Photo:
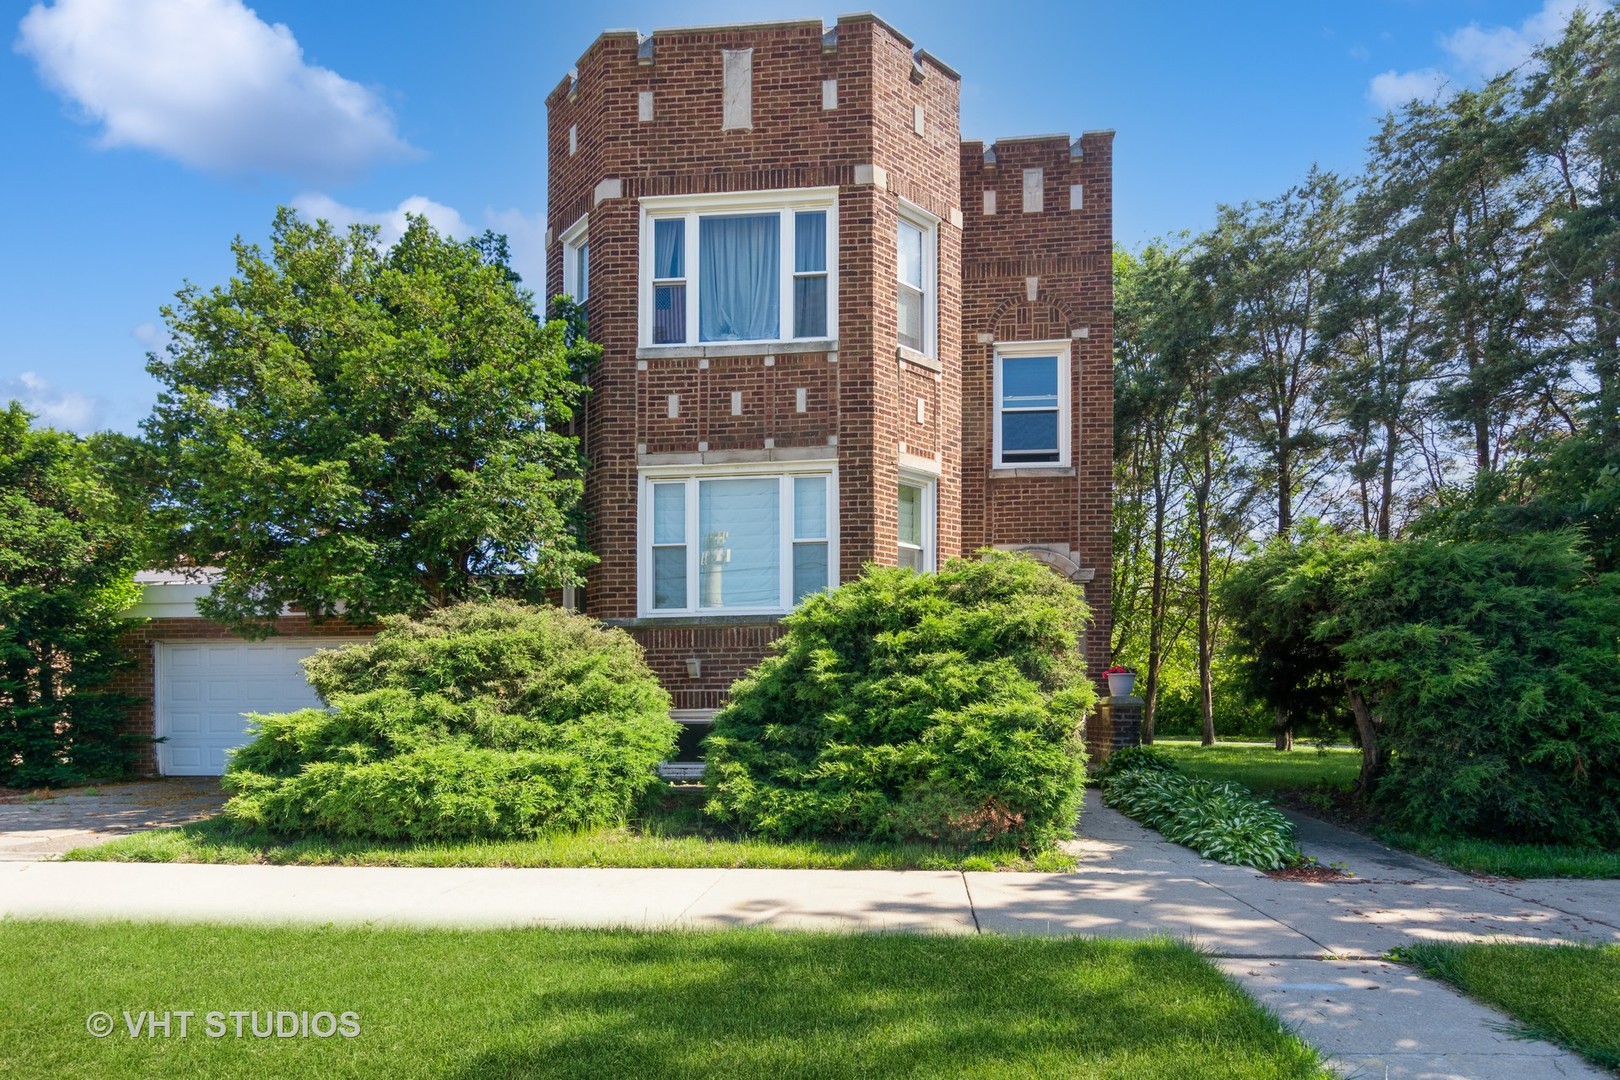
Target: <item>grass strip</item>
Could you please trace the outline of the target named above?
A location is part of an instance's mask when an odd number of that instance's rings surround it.
[[[69,852],[64,858],[74,861],[109,861],[437,867],[564,867],[685,868],[1014,870],[1064,873],[1076,867],[1076,858],[1058,849],[1030,853],[1011,850],[964,850],[918,843],[762,839],[734,834],[710,825],[701,814],[702,791],[672,790],[629,826],[548,835],[516,841],[416,842],[321,836],[287,837],[239,825],[221,816],[177,828],[151,830]]]
[[[1620,945],[1540,945],[1493,943],[1460,944],[1422,943],[1398,949],[1396,958],[1418,965],[1426,974],[1446,981],[1472,997],[1506,1012],[1522,1025],[1527,1035],[1564,1045],[1601,1067],[1620,1071]]]
[[[1171,942],[978,936],[844,935],[769,932],[475,931],[0,921],[0,982],[35,991],[11,995],[0,1028],[0,1074],[60,1078],[338,1076],[443,1077],[923,1077],[1261,1078],[1326,1077],[1316,1054],[1187,945]],[[230,1011],[357,1013],[359,1037],[235,1038]],[[129,1036],[124,1011],[195,1011],[188,1037]],[[100,1039],[87,1034],[87,1017],[98,1010],[113,1017],[114,1033]],[[227,1014],[226,1037],[209,1037],[202,1025],[209,1010]]]

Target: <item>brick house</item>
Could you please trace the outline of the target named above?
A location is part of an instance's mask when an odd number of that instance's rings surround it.
[[[987,546],[1027,551],[1085,587],[1096,619],[1085,646],[1096,675],[1108,661],[1112,483],[1111,131],[1002,139],[989,146],[959,138],[959,74],[873,15],[851,15],[826,28],[816,20],[601,35],[548,97],[548,295],[565,291],[586,302],[592,338],[605,348],[580,429],[587,458],[588,547],[601,559],[570,603],[636,636],[695,737],[733,680],[757,662],[780,631],[779,620],[805,594],[857,576],[865,563],[928,567]]]
[[[1094,675],[1108,664],[1112,483],[1111,131],[1003,139],[989,146],[959,139],[959,75],[873,15],[854,15],[829,28],[816,21],[600,35],[548,98],[549,178],[546,296],[565,291],[586,302],[592,338],[605,348],[579,428],[587,458],[588,547],[602,560],[564,601],[637,637],[687,726],[680,756],[689,758],[731,682],[758,662],[801,596],[855,577],[867,562],[928,568],[987,546],[1027,551],[1085,587],[1095,619],[1085,646]],[[128,640],[137,662],[118,685],[144,699],[126,729],[165,737],[144,763],[162,774],[216,774],[244,736],[242,714],[317,705],[297,662],[316,649],[364,637],[365,628],[285,614],[269,641],[246,642],[195,612],[207,582],[152,572]],[[1093,724],[1087,738],[1108,740],[1109,724]]]

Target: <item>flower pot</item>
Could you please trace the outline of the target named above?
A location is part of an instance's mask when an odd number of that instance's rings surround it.
[[[1114,697],[1129,697],[1133,695],[1136,673],[1132,672],[1109,673],[1107,677],[1110,695]]]

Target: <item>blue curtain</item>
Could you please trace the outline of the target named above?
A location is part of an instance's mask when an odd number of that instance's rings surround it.
[[[699,232],[700,341],[751,340],[771,340],[779,337],[780,307],[780,218],[775,214],[739,217],[723,216],[701,218]]]

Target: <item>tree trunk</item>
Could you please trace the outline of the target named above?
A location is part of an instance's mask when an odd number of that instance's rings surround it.
[[[1352,686],[1347,686],[1347,698],[1354,717],[1361,744],[1362,758],[1358,788],[1364,798],[1369,795],[1383,765],[1383,756],[1378,740],[1378,730],[1379,722],[1362,693]]]
[[[1277,706],[1275,710],[1274,729],[1275,749],[1281,751],[1291,751],[1293,747],[1293,733],[1291,712],[1287,707]]]
[[[1212,487],[1212,465],[1206,449],[1204,473],[1198,499],[1199,556],[1198,585],[1198,639],[1200,694],[1202,715],[1202,745],[1213,745],[1216,739],[1213,719],[1211,613],[1209,494]]]
[[[1166,576],[1164,566],[1165,500],[1160,490],[1159,468],[1155,462],[1153,529],[1152,573],[1150,587],[1150,620],[1146,678],[1143,690],[1144,704],[1141,734],[1141,743],[1150,745],[1154,742],[1155,715],[1162,661],[1163,639],[1163,622],[1165,615]]]
[[[1385,443],[1383,455],[1381,485],[1381,500],[1379,510],[1376,535],[1381,540],[1389,540],[1391,532],[1392,508],[1396,457],[1398,448],[1398,423],[1392,416],[1385,421]]]

